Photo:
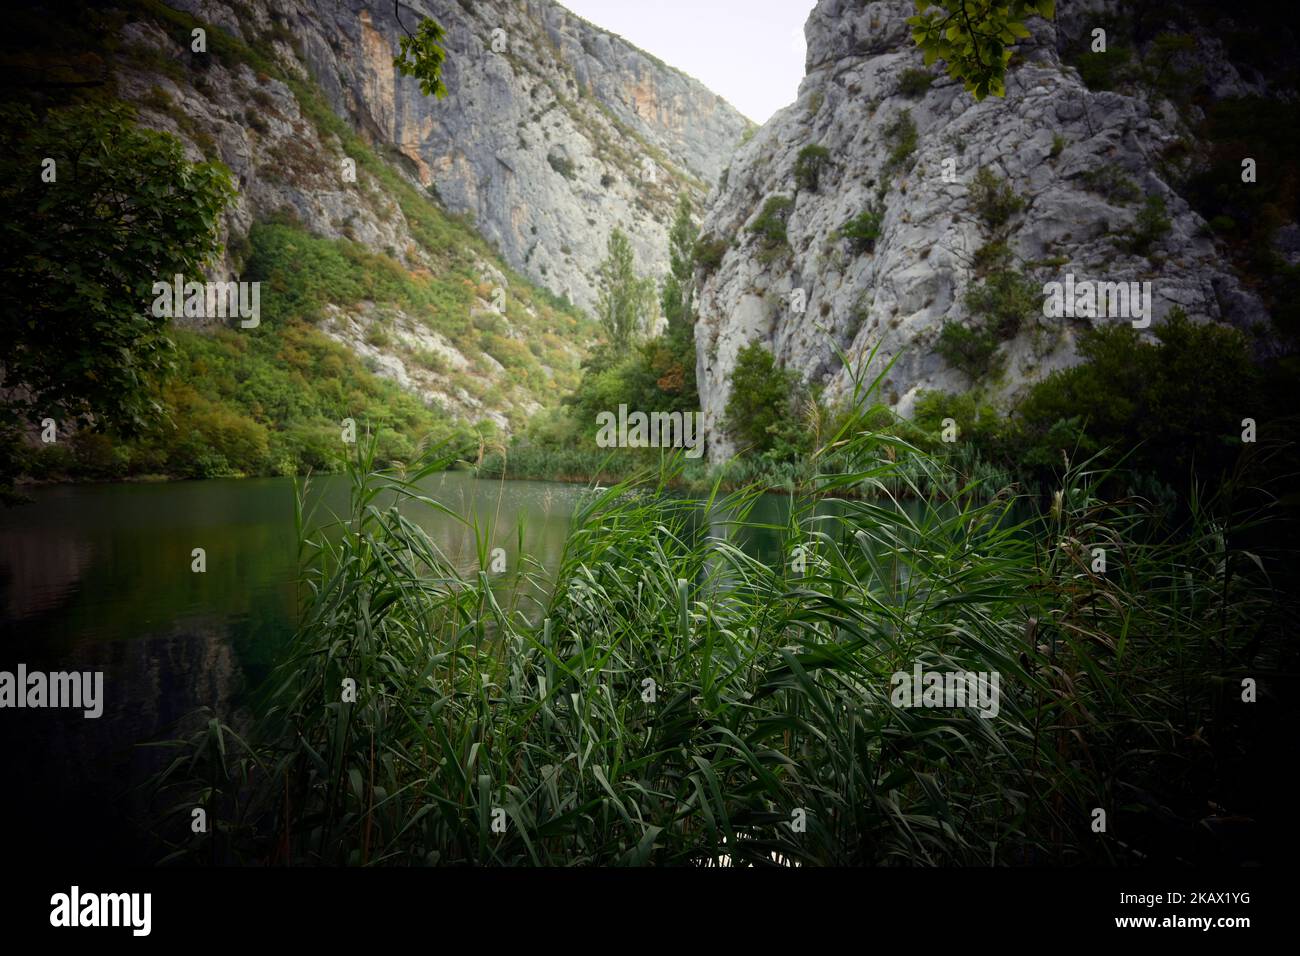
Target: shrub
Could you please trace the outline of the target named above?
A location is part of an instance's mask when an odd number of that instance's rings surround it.
[[[499,335],[490,333],[484,337],[484,350],[499,362],[506,368],[519,368],[526,369],[536,367],[536,362],[526,345],[517,340]]]
[[[696,243],[694,248],[696,265],[704,272],[706,277],[713,274],[720,265],[729,244],[725,238],[701,237]]]
[[[899,76],[899,93],[910,98],[920,97],[926,93],[934,81],[934,76],[926,70],[912,68],[905,71]]]
[[[1130,25],[1119,19],[1103,15],[1091,18],[1091,25],[1105,30],[1108,48],[1103,52],[1093,52],[1091,31],[1085,31],[1079,42],[1082,48],[1076,52],[1067,51],[1065,57],[1078,71],[1085,85],[1092,91],[1114,90],[1133,81],[1137,73],[1132,51],[1129,47],[1127,36],[1131,31]]]
[[[446,373],[449,368],[449,364],[442,354],[430,349],[419,349],[412,354],[412,359],[420,366],[434,373]]]
[[[1110,202],[1127,203],[1137,200],[1142,194],[1136,184],[1115,166],[1107,164],[1085,172],[1081,178],[1085,188],[1104,197]]]
[[[1007,181],[998,176],[986,167],[981,167],[974,177],[968,192],[973,210],[986,229],[995,233],[1005,227],[1012,217],[1024,208],[1025,202],[1011,187]]]
[[[912,419],[913,424],[931,441],[943,431],[945,418],[953,418],[962,441],[971,443],[983,452],[990,452],[1002,444],[1005,431],[1005,417],[991,405],[980,402],[973,392],[955,395],[937,391],[920,391],[916,397]],[[942,444],[935,442],[932,447],[943,448]]]
[[[1152,250],[1171,230],[1171,221],[1167,215],[1165,199],[1158,195],[1147,196],[1144,207],[1138,212],[1133,228],[1127,232],[1127,246],[1130,252],[1139,255],[1149,255]]]
[[[1005,270],[1011,265],[1012,253],[1010,248],[1006,242],[1001,240],[994,240],[984,244],[975,253],[972,262],[972,269],[977,276],[986,276],[992,273]]]
[[[750,453],[781,461],[793,460],[807,450],[808,432],[798,425],[799,404],[806,393],[798,373],[778,367],[772,354],[760,342],[754,342],[740,350],[732,373],[724,426],[729,434]]]
[[[1280,100],[1256,96],[1220,100],[1207,107],[1205,118],[1197,132],[1199,141],[1208,147],[1208,162],[1188,178],[1186,186],[1178,190],[1217,232],[1230,219],[1235,240],[1226,247],[1237,267],[1243,271],[1262,295],[1271,312],[1275,328],[1291,338],[1292,346],[1300,342],[1300,289],[1294,269],[1276,250],[1276,231],[1284,222],[1300,220],[1300,125],[1294,121],[1294,105]],[[1247,156],[1256,159],[1259,170],[1271,170],[1253,183],[1241,182],[1241,160]]]
[[[214,477],[236,474],[259,475],[267,461],[269,446],[269,437],[265,426],[242,415],[239,410],[217,405],[200,398],[191,406],[177,409],[177,428],[184,437],[170,450],[170,466],[173,473],[199,477]]]
[[[571,180],[575,178],[575,168],[573,162],[560,154],[549,154],[547,159],[552,169],[567,179]]]
[[[1024,321],[1038,312],[1042,305],[1041,288],[1019,273],[1011,270],[993,272],[981,283],[969,288],[965,296],[965,305],[972,315],[978,317],[982,326],[988,329],[999,339],[1006,339],[1014,336],[1019,332]]]
[[[904,167],[915,151],[918,139],[918,132],[909,110],[903,109],[884,130],[885,138],[891,149],[884,168],[886,173]]]
[[[994,370],[994,359],[999,343],[992,330],[981,327],[968,328],[956,322],[946,322],[941,331],[935,350],[951,366],[963,372],[973,380],[981,380]]]
[[[878,207],[871,207],[845,222],[837,232],[840,237],[848,240],[853,251],[858,254],[873,252],[875,244],[881,233],[883,214],[883,210]]]
[[[769,260],[789,247],[786,229],[788,219],[794,204],[791,198],[784,196],[773,196],[766,201],[759,215],[749,227],[749,231],[758,236],[762,252],[760,258]]]
[[[422,287],[412,282],[407,272],[391,258],[373,253],[352,242],[315,237],[296,226],[266,223],[254,225],[249,235],[252,251],[246,269],[246,278],[263,282],[262,309],[265,318],[301,317],[314,322],[324,304],[350,305],[368,299],[376,302],[414,304],[428,301]]]
[[[129,461],[129,455],[125,449],[116,447],[112,439],[103,433],[82,429],[74,435],[71,442],[74,452],[76,467],[79,474],[95,480],[108,480],[121,478],[125,475]]]
[[[413,461],[417,456],[416,447],[410,439],[390,428],[385,427],[379,429],[376,434],[376,461],[381,462],[387,467],[400,462],[404,464]]]
[[[1207,227],[1210,232],[1221,235],[1233,232],[1236,228],[1236,222],[1232,217],[1224,215],[1220,215],[1212,217],[1207,224]]]
[[[1082,332],[1078,347],[1083,363],[1051,374],[1032,389],[1018,410],[1028,446],[1041,448],[1040,458],[1059,458],[1060,445],[1052,443],[1051,430],[1075,418],[1089,439],[1086,451],[1108,448],[1114,456],[1131,451],[1130,466],[1151,473],[1176,486],[1185,486],[1194,467],[1200,475],[1214,475],[1231,467],[1241,449],[1239,438],[1243,409],[1260,407],[1261,376],[1252,361],[1250,343],[1240,331],[1213,323],[1194,323],[1178,308],[1155,331],[1156,343],[1146,342],[1128,323],[1106,324]]]
[[[795,177],[798,188],[817,192],[821,172],[825,166],[829,164],[830,154],[827,149],[819,145],[807,145],[800,150],[794,168]]]
[[[1158,35],[1152,42],[1145,61],[1146,78],[1150,85],[1175,103],[1186,104],[1195,88],[1203,82],[1204,72],[1195,59],[1197,43],[1194,35],[1165,32]]]
[[[1084,84],[1092,91],[1104,91],[1115,90],[1129,80],[1132,75],[1132,65],[1129,51],[1121,48],[1113,48],[1105,52],[1087,52],[1080,55],[1074,63]]]

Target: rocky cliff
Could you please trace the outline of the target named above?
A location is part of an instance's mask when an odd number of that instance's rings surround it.
[[[1177,305],[1194,318],[1256,326],[1268,320],[1258,298],[1244,287],[1201,219],[1172,187],[1174,161],[1199,107],[1177,106],[1156,90],[1093,91],[1061,53],[1088,44],[1092,28],[1116,12],[1117,3],[1058,3],[1058,21],[1031,20],[1032,38],[1021,44],[1008,72],[1006,97],[977,102],[937,66],[925,70],[906,23],[912,3],[821,0],[807,22],[807,71],[796,102],[777,114],[737,153],[702,226],[714,260],[699,273],[698,374],[711,456],[716,459],[733,451],[721,426],[737,352],[753,340],[769,346],[781,362],[839,397],[851,388],[851,377],[835,354],[836,346],[857,362],[879,343],[879,361],[895,360],[879,396],[907,415],[920,390],[964,392],[974,387],[1004,406],[1040,376],[1077,360],[1076,339],[1089,320],[1044,317],[1042,286],[1072,273],[1076,280],[1151,283],[1154,326]],[[945,323],[971,329],[990,306],[1019,311],[1012,321],[997,321],[995,371],[982,378],[955,367],[941,355]],[[1203,31],[1179,48],[1218,96],[1258,91],[1261,79],[1239,75],[1216,37]]]
[[[642,271],[659,276],[667,269],[667,229],[678,190],[686,189],[702,199],[750,124],[726,102],[695,81],[548,0],[438,0],[400,4],[303,0],[268,5],[297,41],[306,64],[337,112],[351,117],[378,142],[396,145],[424,186],[432,187],[451,211],[471,215],[480,232],[499,249],[509,264],[588,310],[595,302],[594,268],[604,256],[607,236],[617,226],[630,236]],[[413,30],[421,15],[430,15],[446,28],[445,99],[423,97],[414,79],[396,75],[391,62],[403,30]]]
[[[384,4],[347,0],[175,0],[167,4],[124,2],[113,26],[111,65],[116,95],[138,106],[142,123],[180,136],[191,159],[218,159],[232,170],[238,194],[224,221],[227,258],[217,279],[244,273],[254,223],[287,217],[317,238],[353,241],[399,265],[418,281],[438,282],[444,306],[419,312],[368,303],[332,303],[307,318],[360,354],[372,369],[458,417],[516,426],[544,402],[571,388],[595,329],[563,308],[564,298],[586,308],[595,303],[593,276],[615,226],[630,236],[641,273],[658,277],[667,270],[667,229],[679,191],[702,198],[750,123],[702,85],[547,0]],[[393,66],[399,38],[429,14],[446,28],[445,99],[425,97],[415,79],[398,75]],[[548,289],[556,300],[524,287],[512,270]],[[196,49],[192,29],[207,29],[206,49]]]

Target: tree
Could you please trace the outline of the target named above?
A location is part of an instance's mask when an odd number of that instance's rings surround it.
[[[797,185],[801,189],[806,189],[814,192],[818,190],[821,172],[830,162],[830,151],[819,145],[811,144],[803,147],[798,154],[794,170]]]
[[[762,454],[775,461],[795,460],[808,451],[809,439],[806,428],[801,427],[797,412],[808,396],[803,381],[796,372],[778,367],[772,354],[759,342],[753,342],[739,351],[731,377],[731,389],[725,412],[725,428],[752,454]]]
[[[1241,420],[1263,405],[1260,373],[1252,361],[1250,342],[1241,331],[1211,322],[1195,323],[1176,307],[1154,331],[1156,342],[1145,341],[1128,323],[1102,325],[1085,331],[1078,342],[1083,363],[1056,372],[1035,385],[1019,408],[1019,417],[1028,445],[1041,447],[1051,439],[1053,425],[1074,420],[1086,436],[1080,447],[1085,454],[1107,446],[1114,455],[1130,453],[1129,466],[1153,473],[1175,487],[1184,487],[1193,469],[1202,477],[1214,477],[1231,467],[1241,450]],[[1035,459],[1049,458],[1058,448],[1047,447]]]
[[[654,318],[653,282],[637,276],[631,245],[626,235],[616,228],[611,234],[608,243],[608,255],[598,268],[599,287],[597,313],[608,334],[610,346],[616,351],[625,351],[635,345],[644,331],[649,328]]]
[[[699,406],[695,364],[696,356],[694,341],[693,279],[696,266],[695,249],[698,230],[693,221],[690,198],[684,193],[679,197],[674,221],[669,234],[669,273],[665,278],[661,289],[660,302],[667,328],[661,346],[654,350],[651,360],[660,390],[675,394],[677,407],[683,410],[696,410]]]
[[[431,18],[425,17],[420,22],[414,35],[407,29],[401,19],[399,2],[395,2],[394,9],[395,16],[405,35],[399,39],[399,55],[393,59],[393,66],[404,75],[416,77],[419,81],[421,92],[426,96],[444,97],[447,91],[442,79],[442,68],[447,54],[441,44],[445,35],[445,29]]]
[[[693,317],[691,305],[695,264],[695,245],[698,231],[693,221],[690,199],[684,192],[679,198],[673,224],[669,234],[669,256],[670,270],[663,282],[660,298],[661,310],[666,320],[669,338],[693,335]]]
[[[948,74],[963,82],[965,89],[980,101],[989,95],[1005,96],[1004,75],[1015,43],[1031,36],[1023,20],[1036,14],[1049,19],[1054,17],[1055,0],[916,0],[917,15],[908,19],[914,41],[924,53],[924,62],[928,66],[940,58],[946,60]]]
[[[129,106],[95,106],[51,111],[38,120],[26,106],[5,106],[0,131],[0,244],[8,251],[0,268],[0,337],[6,345],[0,360],[0,442],[11,447],[25,421],[36,425],[44,418],[134,431],[160,411],[152,386],[166,370],[171,344],[166,332],[167,318],[151,315],[152,284],[180,274],[195,278],[219,248],[218,216],[234,193],[228,169],[217,163],[189,164],[176,137],[136,126]],[[13,476],[0,473],[0,485]]]

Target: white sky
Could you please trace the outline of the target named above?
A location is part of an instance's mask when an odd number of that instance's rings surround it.
[[[560,0],[562,5],[600,27],[614,33],[695,78],[720,95],[750,119],[761,124],[777,110],[793,102],[804,73],[805,42],[802,28],[816,0]]]

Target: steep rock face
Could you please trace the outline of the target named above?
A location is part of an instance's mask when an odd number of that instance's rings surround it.
[[[211,277],[222,281],[240,275],[249,249],[248,234],[255,222],[286,214],[314,235],[329,239],[349,239],[393,258],[413,274],[440,272],[449,266],[443,255],[419,242],[397,196],[379,179],[362,171],[350,182],[342,174],[347,154],[338,136],[321,127],[319,120],[286,82],[234,57],[194,56],[188,58],[185,33],[147,18],[127,20],[119,38],[123,52],[116,74],[116,94],[137,106],[141,123],[179,136],[190,160],[217,159],[230,168],[237,191],[220,224],[226,255]],[[454,417],[470,421],[489,420],[508,430],[510,413],[535,407],[532,391],[513,385],[486,353],[454,345],[436,328],[359,303],[350,313],[331,305],[315,318],[321,331],[357,351],[375,373],[393,380]],[[471,315],[491,311],[490,290],[512,286],[491,256],[470,246],[468,231],[458,257],[468,262],[478,282],[470,306]],[[271,29],[273,22],[265,10],[244,9],[243,21],[220,3],[193,4],[195,16],[242,38]],[[551,337],[556,346],[542,370],[549,378],[558,367],[577,367],[583,343]],[[307,73],[287,43],[274,42],[277,66],[304,80]],[[437,354],[437,373],[412,358],[424,352]],[[371,344],[372,328],[386,328],[381,345]],[[159,61],[183,64],[182,69],[158,70]],[[511,338],[524,334],[501,318]],[[489,404],[481,396],[492,389],[499,397]],[[208,325],[212,320],[179,320],[184,324]],[[528,319],[539,319],[530,307]]]
[[[362,304],[316,316],[321,330],[354,349],[371,368],[455,416],[510,428],[538,407],[537,398],[569,388],[592,329],[540,314],[511,288],[507,265],[583,307],[595,304],[593,276],[615,225],[629,235],[643,275],[666,272],[667,228],[679,190],[704,197],[703,180],[714,181],[749,122],[701,85],[548,1],[402,3],[400,26],[392,5],[354,0],[172,0],[171,6],[234,37],[274,63],[274,71],[241,53],[222,55],[218,36],[209,38],[210,53],[193,52],[188,26],[133,7],[118,35],[117,95],[137,105],[142,123],[180,136],[190,159],[217,158],[231,169],[238,192],[222,223],[227,256],[212,278],[225,279],[242,273],[250,227],[275,214],[287,214],[317,237],[352,240],[393,259],[415,275],[467,274],[473,290],[467,316],[411,316]],[[413,30],[426,13],[446,27],[445,99],[425,97],[413,78],[399,76],[392,63],[403,28]],[[446,330],[467,321],[536,354],[546,384],[521,386],[468,334],[453,342]],[[384,177],[360,168],[352,181],[343,174],[349,149],[322,113],[345,119],[406,184],[431,194],[404,201]],[[417,208],[436,201],[466,218],[501,253],[499,260],[465,227],[440,240],[463,247],[451,257],[421,240]],[[507,292],[512,308],[502,315],[492,301],[498,289]]]
[[[706,240],[732,237],[715,271],[699,274],[698,375],[710,454],[716,460],[734,451],[721,426],[737,352],[753,340],[769,346],[781,363],[826,386],[830,399],[851,392],[853,378],[834,353],[838,346],[857,364],[878,344],[878,362],[895,361],[879,396],[906,416],[920,390],[965,391],[975,385],[1004,405],[1045,374],[1077,361],[1076,338],[1089,320],[1032,316],[998,345],[1002,373],[976,383],[935,352],[945,322],[970,323],[964,294],[979,278],[977,254],[991,238],[972,201],[971,182],[982,166],[1004,178],[1025,204],[1009,223],[1007,246],[1040,304],[1042,284],[1066,277],[1111,282],[1152,281],[1153,326],[1178,305],[1194,318],[1250,325],[1267,319],[1258,300],[1241,286],[1195,212],[1171,189],[1162,173],[1162,152],[1186,132],[1169,103],[1108,92],[1091,92],[1058,55],[1058,43],[1088,33],[1089,14],[1115,4],[1060,3],[1058,23],[1036,20],[1007,79],[1007,97],[978,103],[936,66],[928,90],[900,90],[905,71],[923,68],[904,19],[915,11],[909,2],[821,0],[807,21],[807,73],[796,102],[780,112],[738,151],[723,185],[712,194],[703,229]],[[1143,206],[1137,194],[1164,198],[1171,229],[1141,256],[1121,241]],[[749,230],[774,195],[793,198],[786,225],[788,246],[763,255],[760,237]],[[819,144],[830,153],[816,188],[797,188],[794,171],[801,148]],[[1201,55],[1216,88],[1237,92],[1251,88],[1217,53],[1211,37]],[[840,236],[845,222],[874,207],[881,213],[873,250]],[[1097,184],[1125,180],[1138,191],[1107,197]],[[915,128],[914,148],[908,151],[905,113]]]
[[[629,234],[642,271],[659,274],[666,270],[667,230],[678,190],[685,189],[703,199],[750,123],[727,103],[698,83],[548,0],[434,0],[401,5],[400,25],[391,4],[347,2],[301,4],[285,16],[312,73],[338,112],[352,115],[379,142],[393,144],[409,159],[422,185],[433,187],[451,211],[469,214],[510,265],[586,309],[595,305],[594,274],[614,226]],[[448,56],[443,75],[449,94],[440,100],[423,96],[413,78],[398,76],[391,65],[404,29],[413,31],[423,13],[445,26]]]

